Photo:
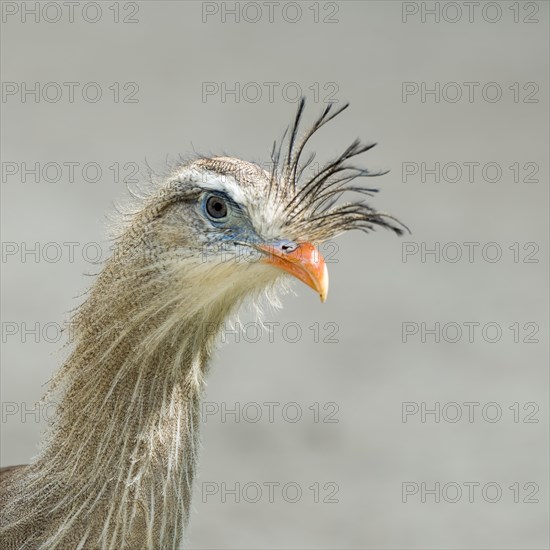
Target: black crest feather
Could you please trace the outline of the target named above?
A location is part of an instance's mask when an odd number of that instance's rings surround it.
[[[378,226],[391,230],[400,235],[409,229],[394,217],[386,213],[377,211],[362,200],[340,204],[336,203],[346,191],[371,196],[379,190],[352,183],[358,178],[378,176],[387,172],[372,172],[354,165],[351,160],[375,146],[376,144],[366,144],[357,139],[335,158],[327,163],[309,178],[303,178],[306,168],[310,166],[315,157],[314,152],[303,161],[304,149],[314,134],[325,125],[349,107],[349,102],[337,107],[333,104],[328,104],[300,139],[298,136],[305,107],[305,98],[301,98],[293,123],[287,128],[278,144],[274,142],[271,156],[272,164],[269,192],[284,202],[288,228],[313,240],[323,241],[346,231],[354,229],[370,232]]]

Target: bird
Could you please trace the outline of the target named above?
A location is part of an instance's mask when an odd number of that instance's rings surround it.
[[[279,297],[288,290],[290,281],[297,279],[313,289],[324,303],[328,292],[328,270],[318,246],[349,230],[371,231],[381,226],[401,236],[407,227],[391,214],[377,211],[364,200],[378,191],[357,182],[381,173],[358,167],[354,158],[374,147],[357,139],[332,160],[308,172],[316,153],[304,154],[313,135],[350,105],[330,103],[302,131],[306,99],[301,97],[293,119],[280,139],[273,143],[269,168],[230,156],[198,156],[177,162],[141,193],[134,191],[132,201],[120,217],[112,251],[72,318],[71,351],[50,382],[46,399],[55,400],[57,410],[45,433],[37,456],[27,465],[4,468],[0,474],[0,549],[177,549],[185,542],[200,441],[200,406],[217,333],[244,305],[280,305]],[[342,195],[354,198],[342,203]]]

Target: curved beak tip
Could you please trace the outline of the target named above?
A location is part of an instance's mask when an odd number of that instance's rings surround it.
[[[280,246],[270,245],[263,245],[259,248],[267,253],[265,262],[286,272],[300,280],[313,289],[319,294],[322,303],[326,302],[328,293],[329,281],[328,270],[324,259],[316,247],[308,241],[297,245],[293,250],[289,252]]]
[[[329,282],[328,269],[323,259],[323,272],[318,289],[321,302],[324,303],[326,302],[328,296]]]

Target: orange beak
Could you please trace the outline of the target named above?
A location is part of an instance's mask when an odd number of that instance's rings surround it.
[[[318,250],[309,242],[298,244],[293,244],[260,245],[257,247],[267,255],[263,261],[268,264],[278,268],[292,275],[319,293],[321,301],[325,303],[328,292],[328,271],[324,259]]]

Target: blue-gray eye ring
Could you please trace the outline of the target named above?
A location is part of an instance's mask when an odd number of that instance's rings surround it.
[[[205,207],[206,211],[209,217],[216,220],[221,220],[227,216],[228,212],[228,207],[224,199],[216,195],[212,195],[206,200]]]

